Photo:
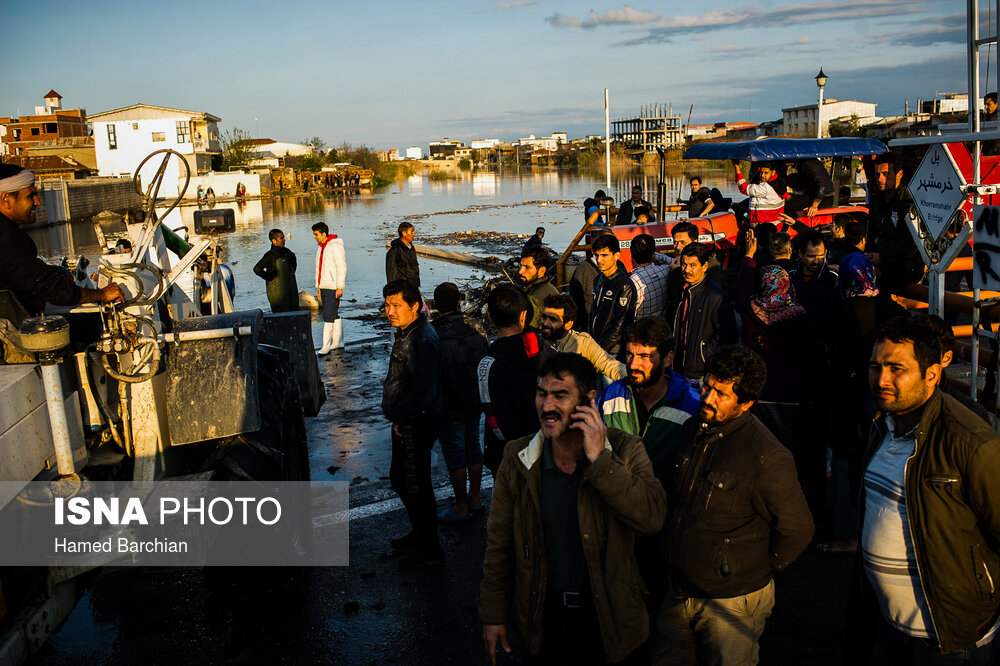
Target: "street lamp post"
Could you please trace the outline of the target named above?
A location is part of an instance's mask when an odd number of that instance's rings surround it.
[[[821,68],[818,74],[816,75],[815,80],[819,90],[819,95],[816,118],[816,137],[821,139],[823,135],[822,126],[822,111],[824,88],[827,81],[827,77]]]

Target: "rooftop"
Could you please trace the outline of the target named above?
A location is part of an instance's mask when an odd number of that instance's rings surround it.
[[[56,156],[32,156],[19,155],[15,156],[8,156],[5,158],[8,163],[18,165],[37,174],[43,174],[47,172],[60,171],[81,171],[79,170],[92,171],[89,167],[70,157]]]
[[[125,120],[143,117],[148,118],[155,117],[159,114],[181,115],[198,118],[209,121],[218,122],[222,119],[206,112],[196,111],[138,103],[129,106],[93,114],[88,118],[92,121],[97,120],[107,121],[117,119]]]

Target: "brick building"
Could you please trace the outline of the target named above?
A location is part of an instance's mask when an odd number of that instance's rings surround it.
[[[85,109],[61,109],[61,97],[55,90],[50,90],[44,97],[45,105],[36,107],[34,115],[15,117],[0,117],[0,156],[13,155],[23,155],[28,147],[42,140],[65,137],[82,137],[88,135],[87,119]]]

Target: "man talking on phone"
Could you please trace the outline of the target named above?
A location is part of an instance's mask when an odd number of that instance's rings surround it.
[[[605,426],[595,404],[596,371],[591,363],[577,354],[557,353],[539,367],[535,401],[541,431],[508,443],[496,477],[491,504],[479,607],[484,646],[491,664],[495,664],[497,647],[511,653],[506,626],[512,614],[530,663],[634,664],[649,632],[643,585],[634,557],[635,534],[652,535],[659,531],[665,519],[665,491],[656,479],[640,438]]]

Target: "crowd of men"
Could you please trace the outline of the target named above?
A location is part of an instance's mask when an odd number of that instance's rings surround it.
[[[842,644],[846,659],[862,664],[878,643],[890,664],[995,664],[1000,620],[1000,441],[981,407],[946,381],[956,342],[949,325],[936,316],[908,314],[888,294],[922,277],[906,227],[910,207],[901,160],[889,154],[867,163],[869,220],[838,216],[829,235],[806,228],[792,238],[762,218],[774,214],[770,199],[786,190],[771,167],[736,181],[751,194],[748,225],[739,249],[721,262],[690,221],[672,226],[674,257],[663,257],[647,234],[632,239],[633,272],[620,263],[620,243],[609,229],[594,229],[590,257],[577,267],[565,294],[552,284],[541,234],[522,251],[518,284],[498,285],[486,298],[495,340],[461,312],[462,293],[452,282],[435,287],[433,321],[421,295],[412,224],[403,223],[386,257],[385,314],[396,332],[380,406],[393,431],[390,482],[405,507],[413,531],[389,542],[405,568],[423,568],[445,562],[437,524],[467,522],[487,508],[480,491],[484,465],[493,477],[479,605],[484,647],[492,664],[498,649],[512,651],[506,625],[515,623],[528,662],[594,664],[757,664],[758,641],[776,602],[774,576],[794,563],[811,542],[832,539],[826,452],[844,461],[857,512],[857,577],[851,587],[850,630]],[[22,226],[33,222],[39,202],[32,173],[2,164],[0,175],[0,288],[12,291],[32,314],[44,306],[121,300],[117,284],[98,289],[77,288],[58,268],[43,263]],[[346,273],[342,239],[317,222],[316,288],[323,305],[323,349],[343,346],[338,309]],[[431,450],[439,440],[455,495],[454,505],[439,514],[431,481]],[[257,267],[269,282],[293,265],[280,230],[272,230],[272,251]],[[813,215],[826,196],[821,189],[802,198],[798,215]],[[484,447],[479,447],[480,414],[485,414]],[[752,186],[767,183],[759,206]],[[633,220],[644,206],[634,191]]]
[[[761,634],[775,604],[774,575],[792,565],[811,542],[827,550],[836,537],[858,550],[858,579],[852,589],[852,638],[843,642],[845,656],[862,661],[877,643],[892,663],[994,663],[993,637],[1000,625],[1000,546],[1000,442],[979,406],[947,384],[944,374],[956,341],[940,317],[911,316],[891,299],[884,285],[916,282],[899,230],[909,213],[899,169],[890,158],[871,163],[870,220],[839,219],[840,238],[808,228],[791,237],[764,221],[776,209],[747,202],[752,214],[737,256],[718,257],[689,221],[672,226],[674,257],[660,254],[647,233],[632,238],[633,271],[625,271],[618,239],[607,229],[592,229],[591,251],[563,292],[550,280],[550,257],[537,232],[521,253],[519,284],[502,284],[487,294],[487,314],[497,334],[493,342],[461,312],[461,294],[448,282],[434,290],[438,318],[428,322],[418,289],[402,277],[385,286],[385,309],[397,331],[382,408],[393,424],[393,486],[404,500],[414,531],[391,542],[406,567],[423,567],[444,561],[434,522],[463,522],[488,507],[487,542],[479,600],[484,647],[492,664],[498,650],[512,651],[507,625],[516,626],[527,663],[755,664]],[[860,521],[855,534],[835,534],[829,500],[828,449],[845,464]],[[455,494],[455,505],[436,516],[428,453],[439,435]],[[763,184],[785,201],[775,171],[756,170],[746,186]],[[803,198],[796,214],[812,215],[828,195],[822,189]],[[479,488],[484,464],[493,477],[493,492],[485,506]],[[485,413],[484,448],[478,448],[479,412]],[[644,208],[638,191],[631,215]]]

